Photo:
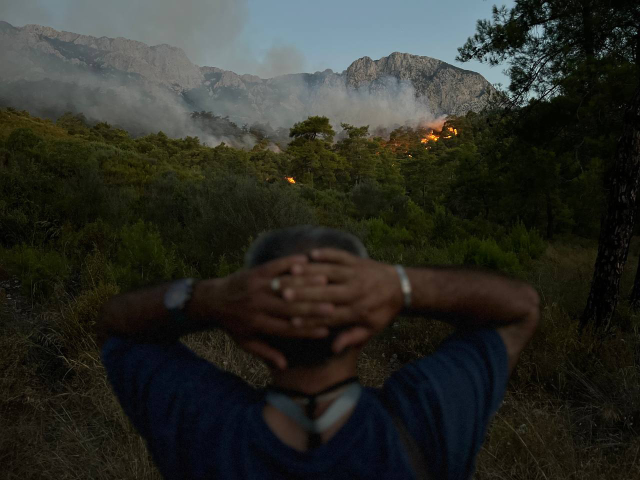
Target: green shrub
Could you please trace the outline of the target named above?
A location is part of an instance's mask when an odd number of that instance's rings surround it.
[[[244,178],[232,175],[217,175],[207,171],[207,177],[202,182],[195,182],[188,198],[189,205],[186,209],[184,234],[175,240],[181,255],[198,268],[201,275],[206,276],[216,275],[217,262],[221,255],[226,255],[227,261],[233,264],[242,264],[244,250],[247,246],[249,238],[257,238],[260,233],[269,230],[303,224],[316,224],[313,210],[298,193],[296,188],[292,188],[288,185],[260,183],[251,178]]]
[[[452,262],[449,250],[447,247],[437,247],[431,244],[427,244],[418,248],[414,248],[406,252],[406,265],[420,267],[450,265]]]
[[[456,227],[454,217],[443,206],[435,204],[434,209],[432,239],[433,243],[438,246],[443,246],[453,241],[456,237]]]
[[[12,152],[28,152],[44,140],[29,128],[18,128],[11,133],[6,141],[6,148]]]
[[[35,298],[42,299],[54,292],[57,287],[63,286],[70,273],[70,266],[64,256],[54,251],[49,251],[22,244],[9,249],[0,249],[0,263],[7,272],[18,277],[21,283],[25,294]]]
[[[543,254],[546,249],[546,243],[535,229],[528,230],[522,222],[518,222],[511,230],[504,243],[504,248],[512,251],[517,255],[521,262],[525,263],[530,260],[539,258]]]
[[[427,242],[429,236],[433,235],[434,227],[434,219],[415,203],[411,200],[408,200],[404,212],[403,218],[399,219],[398,225],[405,227],[412,233],[414,237],[421,245]]]
[[[160,235],[155,227],[140,220],[133,225],[125,226],[120,232],[120,244],[116,256],[115,275],[119,285],[124,289],[130,289],[156,282],[169,280],[176,269],[177,264],[173,253],[164,246]]]
[[[377,260],[384,261],[390,263],[402,261],[402,257],[406,246],[410,245],[413,241],[413,237],[409,231],[402,227],[392,227],[379,218],[364,220],[360,222],[362,226],[362,235],[363,241],[368,250],[371,257]]]
[[[478,238],[501,238],[505,236],[506,232],[504,227],[494,222],[492,222],[481,216],[477,216],[472,219],[465,219],[461,221],[461,227],[468,236],[474,236]]]
[[[96,250],[92,253],[85,256],[80,273],[80,288],[83,290],[91,290],[105,284],[117,285],[116,272],[114,266],[105,255],[100,250]]]
[[[304,187],[300,189],[301,193],[301,197],[314,206],[317,219],[319,223],[326,226],[340,228],[349,217],[348,214],[355,208],[349,196],[345,193],[334,190],[318,190],[308,187]]]
[[[476,266],[512,274],[520,273],[521,267],[518,258],[513,252],[506,252],[501,249],[494,239],[489,239],[481,240],[475,237],[471,237],[461,242],[456,242],[449,247],[450,257],[457,263],[470,266]]]

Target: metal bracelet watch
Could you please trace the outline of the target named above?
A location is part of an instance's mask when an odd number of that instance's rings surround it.
[[[400,280],[402,295],[403,293],[403,301],[405,309],[410,309],[412,302],[412,287],[408,276],[403,266],[399,264],[394,266],[395,268]]]
[[[187,278],[173,282],[167,290],[164,296],[164,305],[170,314],[174,324],[178,325],[187,323],[186,307],[192,296],[196,281],[192,278]]]

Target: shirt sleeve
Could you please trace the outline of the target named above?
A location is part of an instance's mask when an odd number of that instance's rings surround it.
[[[248,403],[255,391],[239,378],[218,368],[196,355],[180,343],[167,345],[140,343],[113,337],[107,340],[102,349],[102,359],[106,369],[108,378],[124,411],[146,442],[156,464],[165,478],[197,478],[195,471],[202,468],[202,460],[207,457],[206,449],[210,453],[215,450],[217,439],[211,432],[220,431],[226,421],[230,419],[234,411]]]
[[[382,392],[386,403],[395,415],[399,417],[422,450],[433,478],[468,480],[475,469],[475,458],[481,447],[490,421],[502,402],[508,377],[508,359],[504,342],[495,330],[483,329],[456,333],[444,342],[434,354],[423,358],[404,367],[390,377]]]

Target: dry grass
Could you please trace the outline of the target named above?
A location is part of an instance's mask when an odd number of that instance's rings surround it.
[[[511,380],[504,404],[496,416],[478,461],[476,479],[640,479],[640,339],[637,320],[623,303],[619,309],[629,328],[602,341],[587,334],[580,339],[577,334],[577,318],[586,298],[595,253],[594,249],[555,245],[533,267],[529,280],[535,284],[543,298],[543,324]],[[70,302],[67,308],[39,313],[28,310],[18,315],[11,304],[0,305],[0,462],[3,478],[15,479],[44,478],[70,479],[81,478],[159,478],[142,442],[123,415],[108,386],[90,330],[97,306],[109,292],[109,288],[96,290]],[[450,330],[441,324],[417,319],[402,319],[368,346],[362,357],[359,374],[365,384],[376,386],[404,363],[431,352]],[[266,381],[267,371],[260,363],[237,349],[223,333],[190,336],[187,343],[204,357],[260,386]],[[623,283],[623,292],[629,292],[637,258],[633,257]]]

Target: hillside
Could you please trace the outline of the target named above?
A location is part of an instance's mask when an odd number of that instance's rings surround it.
[[[238,150],[227,146],[205,147],[194,138],[172,139],[161,133],[135,138],[104,123],[88,126],[81,117],[66,115],[55,124],[12,109],[0,109],[0,372],[0,460],[14,478],[94,478],[160,478],[142,443],[131,427],[106,382],[95,340],[96,318],[104,301],[115,293],[176,278],[225,276],[240,267],[247,247],[262,231],[299,224],[329,225],[352,232],[363,240],[372,258],[392,264],[469,266],[495,269],[532,283],[541,295],[542,326],[512,376],[505,402],[496,416],[477,462],[477,478],[592,480],[638,478],[640,379],[637,327],[618,330],[603,340],[577,332],[578,319],[585,300],[596,253],[596,240],[567,235],[563,240],[547,241],[537,233],[547,220],[524,206],[532,198],[541,198],[547,185],[531,185],[529,148],[506,148],[493,141],[504,125],[475,114],[449,119],[440,133],[403,128],[391,133],[389,141],[367,139],[365,131],[351,126],[345,137],[334,144],[319,136],[301,134],[280,154],[266,149]],[[358,374],[365,385],[377,387],[402,365],[430,353],[449,332],[447,326],[426,319],[404,317],[366,346]],[[185,339],[197,353],[259,387],[269,378],[265,366],[244,354],[221,330]],[[598,204],[588,176],[555,192],[563,201],[565,219],[557,222],[558,229],[591,230]],[[635,270],[627,268],[622,279],[622,291],[630,291]],[[624,303],[619,310],[629,323],[638,321]],[[633,243],[630,264],[636,265],[638,245]],[[317,131],[333,136],[326,122]],[[306,132],[320,120],[309,119]]]
[[[220,116],[227,116],[239,125],[261,123],[275,127],[286,127],[311,115],[326,115],[337,125],[341,122],[387,127],[429,121],[445,115],[461,115],[470,110],[477,112],[486,106],[493,89],[480,74],[458,68],[436,59],[396,52],[375,61],[367,57],[354,61],[345,72],[338,73],[328,69],[322,72],[293,74],[264,79],[251,75],[243,75],[213,67],[200,67],[192,63],[183,50],[167,45],[149,46],[143,43],[123,38],[92,37],[36,25],[18,28],[0,21],[0,61],[4,67],[0,72],[0,102],[6,106],[24,108],[37,115],[53,118],[68,110],[82,112],[90,118],[101,119],[135,132],[149,133],[152,124],[175,136],[193,134],[183,120],[185,114],[195,111],[210,111]]]

